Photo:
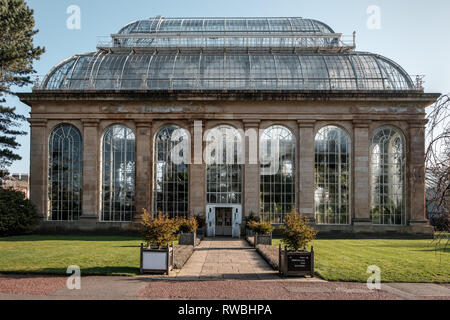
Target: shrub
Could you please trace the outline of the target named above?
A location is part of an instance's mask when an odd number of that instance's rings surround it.
[[[19,235],[31,233],[35,228],[39,222],[40,219],[37,213],[35,206],[28,200],[26,200],[24,194],[10,189],[0,189],[0,237]]]
[[[297,251],[300,249],[302,250],[306,250],[307,245],[315,239],[317,235],[317,231],[313,227],[309,226],[309,222],[308,218],[304,217],[299,213],[295,210],[286,216],[285,222],[283,226],[281,226],[282,238],[283,236],[282,243],[289,249]]]
[[[245,222],[245,227],[251,230],[253,229],[251,229],[249,224],[252,222],[258,222],[260,221],[259,217],[255,216],[253,212],[251,212],[250,215],[244,218]]]
[[[194,217],[196,219],[197,223],[197,228],[203,228],[206,224],[206,218],[204,216],[198,215]]]
[[[147,210],[144,209],[141,225],[140,231],[143,238],[146,243],[147,247],[156,246],[160,249],[164,246],[168,246],[173,241],[177,240],[176,232],[178,231],[179,227],[179,221],[176,219],[170,219],[168,215],[164,215],[159,212],[157,217],[152,217]]]
[[[198,223],[196,218],[193,217],[189,219],[184,218],[180,219],[179,231],[183,233],[195,233],[198,228]]]
[[[248,228],[254,232],[259,235],[268,235],[272,233],[274,229],[274,227],[269,223],[262,222],[250,221],[248,224]]]

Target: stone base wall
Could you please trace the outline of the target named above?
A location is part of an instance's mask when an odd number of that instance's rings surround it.
[[[319,232],[317,237],[320,239],[357,238],[393,238],[430,239],[433,237],[434,231],[433,227],[425,224],[420,226],[415,225],[403,226],[387,226],[371,225],[313,225],[315,229]],[[273,231],[274,238],[282,234],[278,228]]]
[[[319,231],[318,238],[330,239],[337,238],[408,238],[419,239],[424,238],[429,239],[433,238],[434,228],[426,224],[402,226],[378,226],[369,225],[314,225],[314,228]],[[37,230],[37,233],[44,234],[82,234],[105,235],[128,235],[139,236],[139,222],[125,223],[116,222],[108,223],[95,221],[85,221],[81,220],[72,222],[61,222],[45,221],[41,223]],[[277,237],[281,235],[280,231],[277,227],[273,232],[273,236]]]
[[[38,233],[43,234],[81,234],[104,235],[122,235],[139,236],[139,223],[125,223],[115,222],[107,223],[95,221],[96,222],[89,221],[89,222],[81,220],[79,221],[68,222],[52,221],[45,221],[41,222],[37,230]]]

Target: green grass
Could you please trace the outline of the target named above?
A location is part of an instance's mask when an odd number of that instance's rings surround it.
[[[381,269],[382,282],[450,283],[450,248],[441,247],[437,250],[431,240],[374,240],[317,240],[313,242],[315,253],[315,271],[322,278],[329,281],[349,281],[366,282],[369,276],[366,272],[368,266],[375,265]],[[279,246],[280,240],[274,238],[274,245]]]
[[[138,237],[108,236],[25,236],[21,237],[0,238],[0,273],[11,273],[66,274],[67,266],[76,265],[81,267],[82,275],[136,275],[139,271],[139,249],[141,241]]]
[[[316,254],[316,271],[319,276],[330,281],[352,281],[365,282],[369,276],[366,272],[368,266],[373,265],[380,266],[382,273],[382,282],[427,282],[450,283],[450,248],[437,251],[430,240],[318,240],[313,243]],[[77,265],[81,267],[82,275],[136,275],[139,271],[139,248],[141,241],[138,237],[108,236],[24,236],[22,237],[0,238],[0,273],[65,275],[67,267],[71,265]],[[275,239],[273,244],[278,246],[279,240]]]

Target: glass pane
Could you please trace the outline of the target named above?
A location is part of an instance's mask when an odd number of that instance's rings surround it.
[[[54,129],[50,137],[49,146],[49,170],[48,174],[49,184],[48,196],[49,202],[49,215],[47,219],[57,221],[67,221],[78,220],[81,214],[82,174],[82,140],[80,131],[75,126],[67,124],[63,124]]]
[[[396,128],[389,126],[384,126],[377,129],[372,136],[371,149],[371,164],[370,168],[371,190],[371,213],[373,224],[394,225],[405,225],[405,145],[403,135]]]

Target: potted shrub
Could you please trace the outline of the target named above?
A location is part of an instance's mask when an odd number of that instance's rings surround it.
[[[280,243],[279,250],[279,270],[282,275],[289,276],[304,276],[309,275],[314,278],[314,249],[312,246],[310,252],[306,250],[307,245],[317,237],[317,231],[309,225],[309,220],[295,210],[292,213],[287,215],[283,226],[281,226],[282,238],[282,242],[285,247],[283,251]]]
[[[200,238],[204,238],[203,237],[205,233],[206,220],[205,216],[201,215],[196,215],[194,218],[196,219],[198,227],[197,230],[197,236],[200,236]]]
[[[258,244],[265,245],[272,245],[272,233],[274,229],[274,227],[271,223],[261,222],[252,221],[248,223],[248,225],[249,229],[253,231],[255,235],[254,236],[254,244],[255,248],[256,248]]]
[[[171,219],[166,215],[159,213],[157,217],[152,217],[147,210],[144,209],[140,231],[146,245],[142,244],[141,245],[140,273],[165,273],[169,274],[169,271],[173,269],[174,260],[173,241],[177,240],[176,232],[178,231],[179,225],[178,221],[174,219]]]
[[[245,234],[247,238],[253,236],[254,236],[254,230],[252,230],[252,226],[254,226],[250,223],[255,222],[259,222],[260,219],[252,212],[251,211],[250,215],[244,218],[245,222]]]
[[[189,218],[191,219],[182,218],[179,223],[179,229],[180,233],[179,244],[182,245],[190,245],[195,246],[197,237],[196,236],[196,232],[198,228],[198,223],[195,217]]]

